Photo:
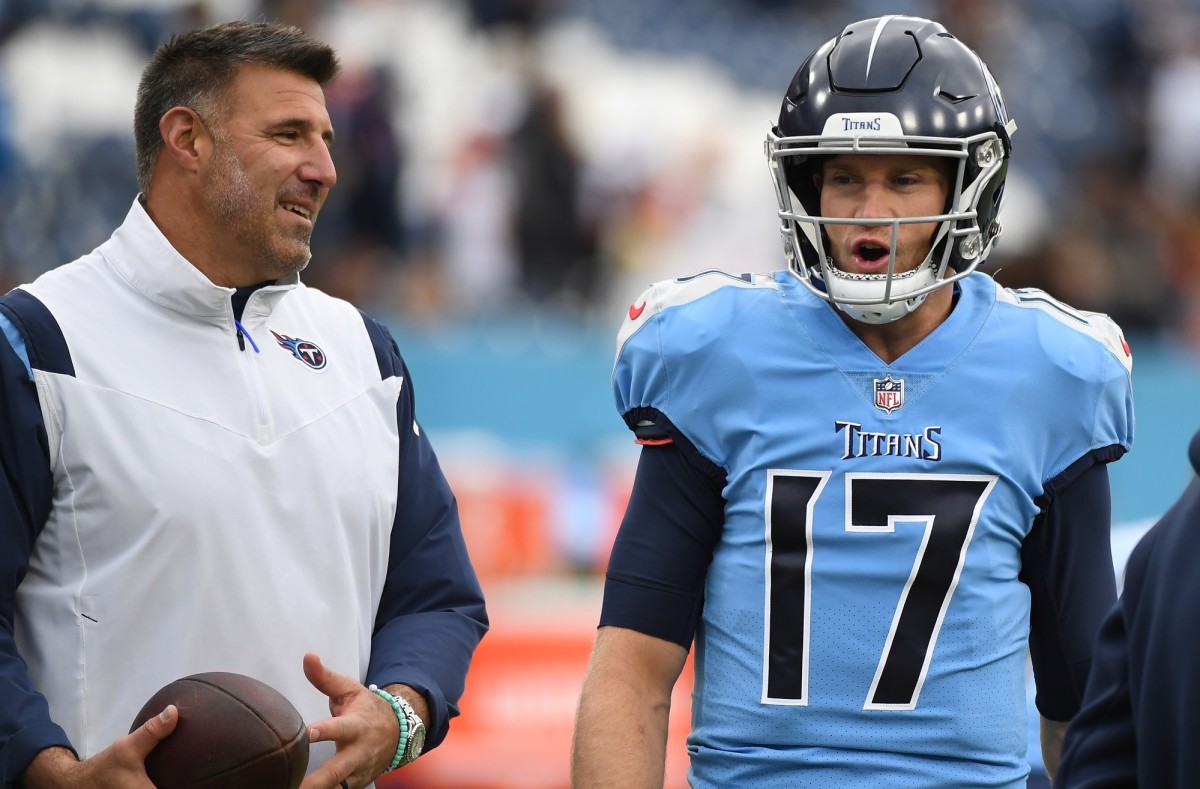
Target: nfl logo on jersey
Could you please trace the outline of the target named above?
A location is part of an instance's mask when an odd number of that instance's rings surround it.
[[[874,398],[875,406],[889,414],[903,406],[904,398],[904,379],[896,380],[890,374],[883,379],[874,379]]]

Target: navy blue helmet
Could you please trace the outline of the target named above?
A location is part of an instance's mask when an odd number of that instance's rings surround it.
[[[916,309],[928,293],[973,271],[987,256],[1002,228],[998,220],[1015,124],[1008,118],[1000,90],[980,57],[936,22],[911,16],[887,16],[855,22],[810,54],[794,75],[783,102],[778,121],[766,140],[766,152],[776,188],[783,240],[792,273],[813,292],[858,319],[872,323],[888,323]],[[866,275],[840,272],[828,256],[822,228],[836,218],[820,216],[819,192],[813,180],[824,155],[849,154],[920,154],[943,157],[956,165],[945,212],[938,216],[870,221],[855,220],[856,224],[892,224],[894,239],[900,224],[912,222],[939,223],[929,255],[914,271]]]

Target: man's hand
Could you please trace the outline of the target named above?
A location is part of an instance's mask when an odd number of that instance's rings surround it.
[[[174,705],[168,705],[166,709],[129,734],[119,738],[109,747],[86,760],[80,762],[70,750],[58,747],[46,749],[37,754],[17,782],[18,789],[75,789],[82,786],[91,789],[155,789],[146,772],[144,764],[145,757],[164,739],[174,731],[178,721],[178,711]]]
[[[330,718],[309,725],[310,742],[333,741],[336,745],[336,755],[305,778],[299,789],[341,789],[343,782],[348,789],[361,789],[386,772],[394,757],[399,740],[399,723],[391,706],[381,697],[350,676],[335,672],[324,666],[316,654],[310,653],[304,656],[304,672],[310,682],[329,698]],[[427,704],[421,694],[405,686],[390,686],[388,690],[409,700],[423,720],[428,720]]]

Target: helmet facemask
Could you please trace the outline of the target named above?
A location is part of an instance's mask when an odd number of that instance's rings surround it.
[[[980,228],[980,202],[989,203],[982,215],[995,218],[1007,164],[1005,141],[996,130],[962,138],[861,134],[840,137],[825,135],[784,137],[774,128],[766,140],[766,152],[779,206],[780,230],[791,273],[809,290],[857,320],[873,324],[889,323],[916,310],[931,292],[970,274],[986,257],[1001,228],[993,220],[986,228]],[[827,217],[820,214],[820,195],[812,180],[824,157],[842,154],[896,155],[929,155],[954,161],[944,214],[880,219]],[[891,257],[885,274],[854,274],[839,269],[829,254],[825,227],[836,224],[862,226],[891,226]],[[919,265],[909,271],[895,272],[901,224],[937,224],[928,253]],[[898,119],[886,125],[899,129]]]

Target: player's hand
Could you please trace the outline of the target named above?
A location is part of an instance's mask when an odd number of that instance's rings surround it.
[[[82,786],[91,789],[155,789],[145,770],[144,759],[159,743],[174,731],[179,717],[175,705],[169,705],[160,715],[152,717],[128,735],[120,737],[110,747],[81,762],[68,749],[55,747],[42,750],[28,766],[17,785],[22,789],[75,789]]]
[[[312,685],[329,697],[330,718],[310,724],[308,730],[310,742],[333,741],[337,747],[335,755],[305,778],[299,789],[357,789],[361,789],[387,771],[395,754],[399,738],[399,723],[394,712],[387,702],[352,677],[335,672],[324,666],[316,653],[305,654],[303,665],[305,674]]]

